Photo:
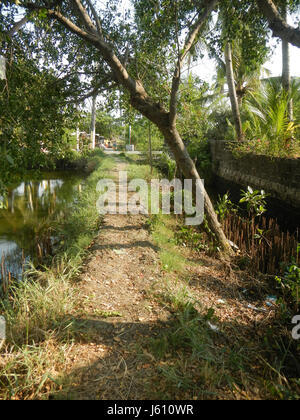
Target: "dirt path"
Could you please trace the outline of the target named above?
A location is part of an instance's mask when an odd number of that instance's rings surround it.
[[[53,398],[81,399],[129,400],[158,399],[259,399],[267,397],[281,398],[281,378],[270,363],[277,364],[277,351],[272,337],[278,333],[287,338],[290,333],[279,326],[273,332],[277,308],[266,306],[266,295],[270,293],[268,283],[259,277],[254,278],[234,265],[229,265],[219,259],[183,246],[177,247],[172,236],[177,222],[171,219],[172,227],[162,224],[150,236],[147,226],[147,218],[140,215],[106,215],[99,234],[91,246],[89,256],[78,284],[81,306],[71,317],[76,332],[73,346],[69,350],[66,369],[67,373],[62,379],[62,391],[53,395]],[[119,171],[126,170],[126,163],[116,157],[116,166],[110,177],[117,179]],[[285,363],[285,372],[295,365],[293,355]],[[161,249],[157,249],[152,239],[158,234]],[[299,385],[293,386],[286,389],[292,395]],[[166,257],[171,270],[166,270]],[[268,387],[271,382],[273,388],[271,394]],[[266,341],[271,350],[267,350]]]
[[[70,355],[70,377],[68,378],[70,391],[66,397],[80,399],[143,399],[149,397],[149,382],[147,378],[151,373],[151,355],[144,352],[141,346],[144,339],[159,334],[160,327],[168,322],[169,312],[151,299],[151,290],[156,287],[162,276],[158,256],[145,225],[146,217],[139,215],[106,215],[99,235],[94,242],[90,250],[90,256],[81,279],[80,292],[84,304],[82,317],[76,321],[85,330],[90,329],[90,341],[75,344]],[[126,170],[126,164],[116,158],[117,166],[110,176],[116,179],[119,171]]]

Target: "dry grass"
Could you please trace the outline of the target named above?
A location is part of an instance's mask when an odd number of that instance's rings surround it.
[[[174,316],[173,325],[157,339],[150,340],[148,350],[155,357],[157,365],[163,365],[159,370],[166,380],[157,382],[156,387],[159,391],[156,397],[167,398],[222,399],[300,399],[299,364],[297,360],[300,351],[281,315],[279,306],[271,308],[266,305],[265,300],[267,295],[273,292],[268,277],[258,274],[254,277],[236,266],[218,260],[187,248],[177,246],[174,240],[174,231],[176,231],[176,222],[163,218],[155,220],[152,235],[158,245],[168,242],[168,252],[180,260],[185,259],[185,263],[181,268],[169,266],[166,274],[163,293],[154,294],[155,299],[163,305],[167,305]],[[162,265],[164,268],[164,254],[162,254]]]
[[[78,199],[76,208],[59,228],[64,244],[50,267],[45,267],[39,271],[33,268],[27,272],[23,282],[12,284],[6,294],[1,296],[0,305],[0,314],[5,317],[7,325],[7,337],[5,345],[0,350],[0,399],[30,399],[35,398],[42,399],[61,386],[56,378],[65,372],[67,359],[75,340],[81,340],[85,335],[89,338],[90,331],[84,331],[83,325],[75,321],[74,314],[82,309],[82,303],[78,297],[78,289],[72,280],[79,274],[89,246],[98,229],[99,219],[95,204],[97,198],[96,187],[97,181],[105,175],[104,171],[112,167],[114,162],[110,159],[103,159],[102,155],[95,154],[90,160],[95,170],[87,179],[83,193]]]
[[[77,236],[71,253],[57,261],[54,267],[43,272],[31,272],[30,280],[13,289],[11,294],[3,303],[2,309],[8,321],[8,340],[0,355],[0,399],[162,399],[299,399],[300,393],[299,368],[297,343],[290,340],[290,333],[282,321],[277,307],[269,308],[265,305],[265,297],[270,289],[266,278],[257,274],[255,278],[233,265],[177,244],[174,233],[177,227],[175,218],[159,216],[147,221],[151,236],[143,229],[146,219],[130,217],[124,220],[110,218],[108,225],[96,242],[85,268],[85,284],[71,280],[78,277],[85,253],[74,253],[80,243],[88,244],[88,235]],[[115,247],[126,250],[120,257],[114,251]],[[145,168],[130,171],[142,176]],[[80,220],[84,220],[84,213],[79,212]],[[114,309],[104,309],[113,303]],[[250,309],[249,304],[262,311]]]

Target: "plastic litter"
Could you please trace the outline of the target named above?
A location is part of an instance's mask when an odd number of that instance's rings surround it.
[[[239,251],[239,247],[233,242],[229,240],[228,239],[228,243],[232,246],[231,247],[237,251]]]
[[[275,305],[276,305],[278,299],[277,296],[269,296],[265,299],[267,300],[265,301],[267,306],[271,307]]]
[[[127,253],[126,252],[125,250],[121,250],[115,249],[113,250],[115,254],[119,255],[123,255]]]
[[[220,331],[218,327],[208,321],[207,323],[208,325],[211,329],[212,330],[216,332],[219,332]]]
[[[262,308],[258,308],[250,304],[247,306],[248,308],[259,312],[267,312],[266,309]]]

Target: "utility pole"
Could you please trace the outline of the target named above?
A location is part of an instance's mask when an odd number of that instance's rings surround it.
[[[93,151],[95,148],[95,144],[96,134],[95,129],[96,131],[96,105],[97,95],[95,94],[92,98],[92,102],[91,121],[91,130],[90,128],[91,136],[91,144]]]
[[[18,32],[28,21],[28,17],[26,16],[19,21],[15,23],[7,33],[8,37],[11,38],[12,38],[14,34]],[[1,55],[2,46],[2,42],[0,42],[0,80],[6,80],[6,61],[5,57]]]
[[[131,145],[131,125],[129,125],[129,145]]]
[[[151,173],[152,175],[153,169],[153,165],[152,150],[152,146],[151,129],[151,123],[149,120],[149,157],[150,161]]]

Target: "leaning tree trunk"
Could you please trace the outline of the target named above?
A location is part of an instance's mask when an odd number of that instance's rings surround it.
[[[57,9],[54,10],[48,9],[48,17],[56,19],[72,32],[96,47],[112,71],[115,81],[119,83],[130,94],[131,104],[137,110],[156,125],[163,134],[166,142],[174,155],[178,166],[181,171],[187,179],[197,180],[201,179],[192,160],[189,155],[177,130],[174,115],[176,115],[176,101],[173,101],[173,106],[169,113],[163,107],[147,94],[141,82],[131,77],[127,70],[108,43],[104,40],[99,19],[97,18],[97,25],[94,24],[80,0],[73,0],[72,3],[85,24],[85,28],[89,28],[87,31],[76,25],[66,17]],[[208,224],[222,250],[227,254],[232,255],[233,253],[230,245],[225,236],[208,195],[204,189],[204,205]],[[206,7],[203,12],[199,14],[197,24],[192,29],[185,48],[186,53],[189,51],[202,25],[210,14],[218,2],[218,0],[209,0]],[[180,83],[180,70],[178,75],[174,76],[173,82],[174,87]],[[185,54],[181,54],[180,62],[184,60]],[[172,88],[172,93],[176,94],[177,90]]]
[[[186,179],[198,180],[201,179],[195,165],[188,152],[176,128],[172,128],[167,126],[168,127],[160,127],[160,129],[164,135],[165,140],[174,155],[177,164]],[[215,236],[215,240],[227,254],[234,254],[229,243],[219,222],[212,203],[206,190],[203,185],[204,201],[204,208],[207,221],[210,228]]]
[[[291,91],[291,87],[290,64],[290,49],[289,42],[283,39],[282,42],[282,85],[285,92],[290,96]],[[291,98],[288,104],[288,117],[291,122],[293,119],[293,102]],[[285,4],[282,9],[282,16],[285,22],[287,22],[287,5]]]
[[[270,28],[273,32],[273,37],[278,37],[282,39],[287,41],[296,47],[300,48],[300,31],[298,27],[294,27],[286,23],[282,17],[279,13],[277,8],[272,0],[256,0],[256,2],[261,11],[267,20]]]
[[[163,135],[166,143],[173,154],[178,167],[186,179],[190,179],[194,181],[201,179],[194,163],[187,150],[179,133],[176,128],[170,124],[169,113],[151,100],[149,97],[142,95],[135,95],[131,97],[131,105],[157,126]],[[234,253],[229,243],[219,222],[211,201],[203,185],[204,201],[204,209],[208,225],[221,249],[228,255],[233,255]]]
[[[225,48],[225,53],[226,73],[230,99],[231,105],[234,121],[236,132],[238,142],[244,140],[244,134],[243,132],[239,105],[236,90],[234,76],[232,60],[232,55],[231,46],[228,41]]]

